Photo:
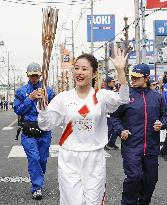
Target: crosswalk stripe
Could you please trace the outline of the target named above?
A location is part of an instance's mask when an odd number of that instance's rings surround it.
[[[12,127],[14,125],[18,122],[18,119],[16,119],[10,123],[7,127]]]
[[[26,157],[26,155],[22,146],[13,146],[8,156],[8,158],[19,157]]]
[[[22,146],[20,145],[15,145],[17,146],[13,146],[8,156],[8,158],[26,157],[26,155]],[[50,157],[57,157],[58,155],[58,153],[59,145],[50,145],[49,151],[50,155]]]
[[[3,127],[2,130],[5,131],[11,130],[15,128],[14,127],[10,127],[6,126],[8,127]]]
[[[49,149],[50,157],[58,157],[58,155],[59,145],[51,145]]]
[[[3,131],[6,131],[14,129],[14,125],[17,123],[18,119],[15,119],[15,120],[11,122],[8,126],[2,128]]]
[[[13,146],[8,156],[8,158],[20,158],[18,157],[22,158],[25,158],[26,156],[26,155],[22,146],[20,145],[15,145],[17,146]],[[59,145],[50,145],[49,151],[51,159],[53,157],[58,157]],[[105,150],[105,156],[106,158],[110,158],[112,156],[107,152]]]
[[[112,157],[109,153],[105,151],[105,158],[111,158]]]

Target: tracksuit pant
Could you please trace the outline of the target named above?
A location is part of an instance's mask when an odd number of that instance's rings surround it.
[[[129,153],[127,152],[123,154],[123,166],[126,177],[123,183],[122,203],[120,204],[125,205],[146,205],[150,204],[152,195],[154,191],[156,183],[157,183],[158,179],[158,156],[152,156],[146,155],[144,156],[138,155],[134,153]]]
[[[71,151],[61,148],[60,147],[58,158],[58,178],[60,194],[60,205],[104,205],[105,195],[106,170],[106,161],[104,153],[104,149],[97,150],[93,151]]]
[[[108,132],[108,146],[112,146],[115,145],[118,135],[119,134],[114,133],[112,121],[110,117],[107,117]]]
[[[49,156],[49,149],[51,141],[51,134],[49,134],[46,136],[38,138],[29,137],[23,134],[22,133],[21,142],[21,143],[27,156],[28,164],[28,170],[30,177],[32,185],[32,190],[31,188],[32,193],[36,190],[43,187],[44,181],[44,175],[46,171],[46,166],[47,160]]]

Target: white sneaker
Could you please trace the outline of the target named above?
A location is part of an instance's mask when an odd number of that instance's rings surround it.
[[[32,194],[33,199],[40,200],[42,199],[42,189],[37,189],[39,190],[35,190]]]

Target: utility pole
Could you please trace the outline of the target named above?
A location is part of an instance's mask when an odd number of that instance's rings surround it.
[[[146,7],[145,2],[144,0],[141,0],[141,6],[142,20],[142,58],[141,62],[144,63],[146,63],[146,41],[145,26],[145,5]]]
[[[136,64],[137,64],[141,63],[140,52],[140,24],[139,9],[139,0],[134,0],[135,14],[135,43],[136,59]]]
[[[59,74],[58,61],[58,55],[56,52],[56,80],[57,84],[56,88],[56,92],[59,93],[59,85],[60,87],[59,83],[60,85],[59,78]]]
[[[7,102],[9,102],[9,91],[10,87],[9,76],[10,69],[9,56],[9,50],[7,54],[8,56],[8,66],[7,79]]]
[[[15,66],[13,65],[11,65],[11,69],[9,70],[13,71],[13,89],[14,93],[13,91],[15,97],[16,86],[16,82],[15,71]],[[12,86],[11,85],[11,87],[12,87]]]
[[[62,68],[60,69],[62,69],[62,73],[61,78],[62,76],[61,81],[61,88],[62,90],[60,91],[64,91],[64,69],[65,71],[64,66],[64,54],[66,43],[66,39],[65,37],[65,42],[64,42],[62,50],[62,52],[61,56],[62,54],[61,59],[62,63],[61,61]]]
[[[52,81],[52,89],[55,89],[55,85],[54,87],[55,83],[55,70],[53,60],[53,55],[52,57],[52,76],[53,74],[52,78],[53,76]]]
[[[128,17],[125,16],[124,18],[125,26],[125,30],[124,34],[125,38],[125,52],[128,52],[129,42],[128,30],[129,28],[128,21]]]
[[[125,53],[127,53],[132,49],[129,44],[129,36],[128,31],[129,33],[128,17],[124,17],[125,25],[125,30],[124,34],[125,38]],[[129,82],[129,68],[130,64],[128,64],[128,58],[127,60],[127,65],[126,63],[125,71],[127,82]]]
[[[94,38],[93,25],[93,0],[91,0],[91,54],[93,54],[94,50]]]
[[[72,61],[74,64],[74,32],[73,23],[73,19],[72,21]]]
[[[106,78],[108,75],[108,58],[107,51],[108,51],[107,47],[107,43],[105,43],[105,60],[104,58],[105,62],[105,66],[106,74]]]
[[[66,76],[66,90],[69,90],[69,81],[68,72],[67,69],[65,74]]]
[[[16,86],[15,73],[15,68],[13,68],[14,80],[14,96],[16,92]]]

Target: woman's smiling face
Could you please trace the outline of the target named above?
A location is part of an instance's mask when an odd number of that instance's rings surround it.
[[[82,87],[88,85],[92,84],[92,80],[96,75],[96,73],[93,73],[93,69],[90,64],[88,60],[86,58],[82,58],[77,60],[74,66],[73,74],[75,82],[76,82],[76,86]]]

